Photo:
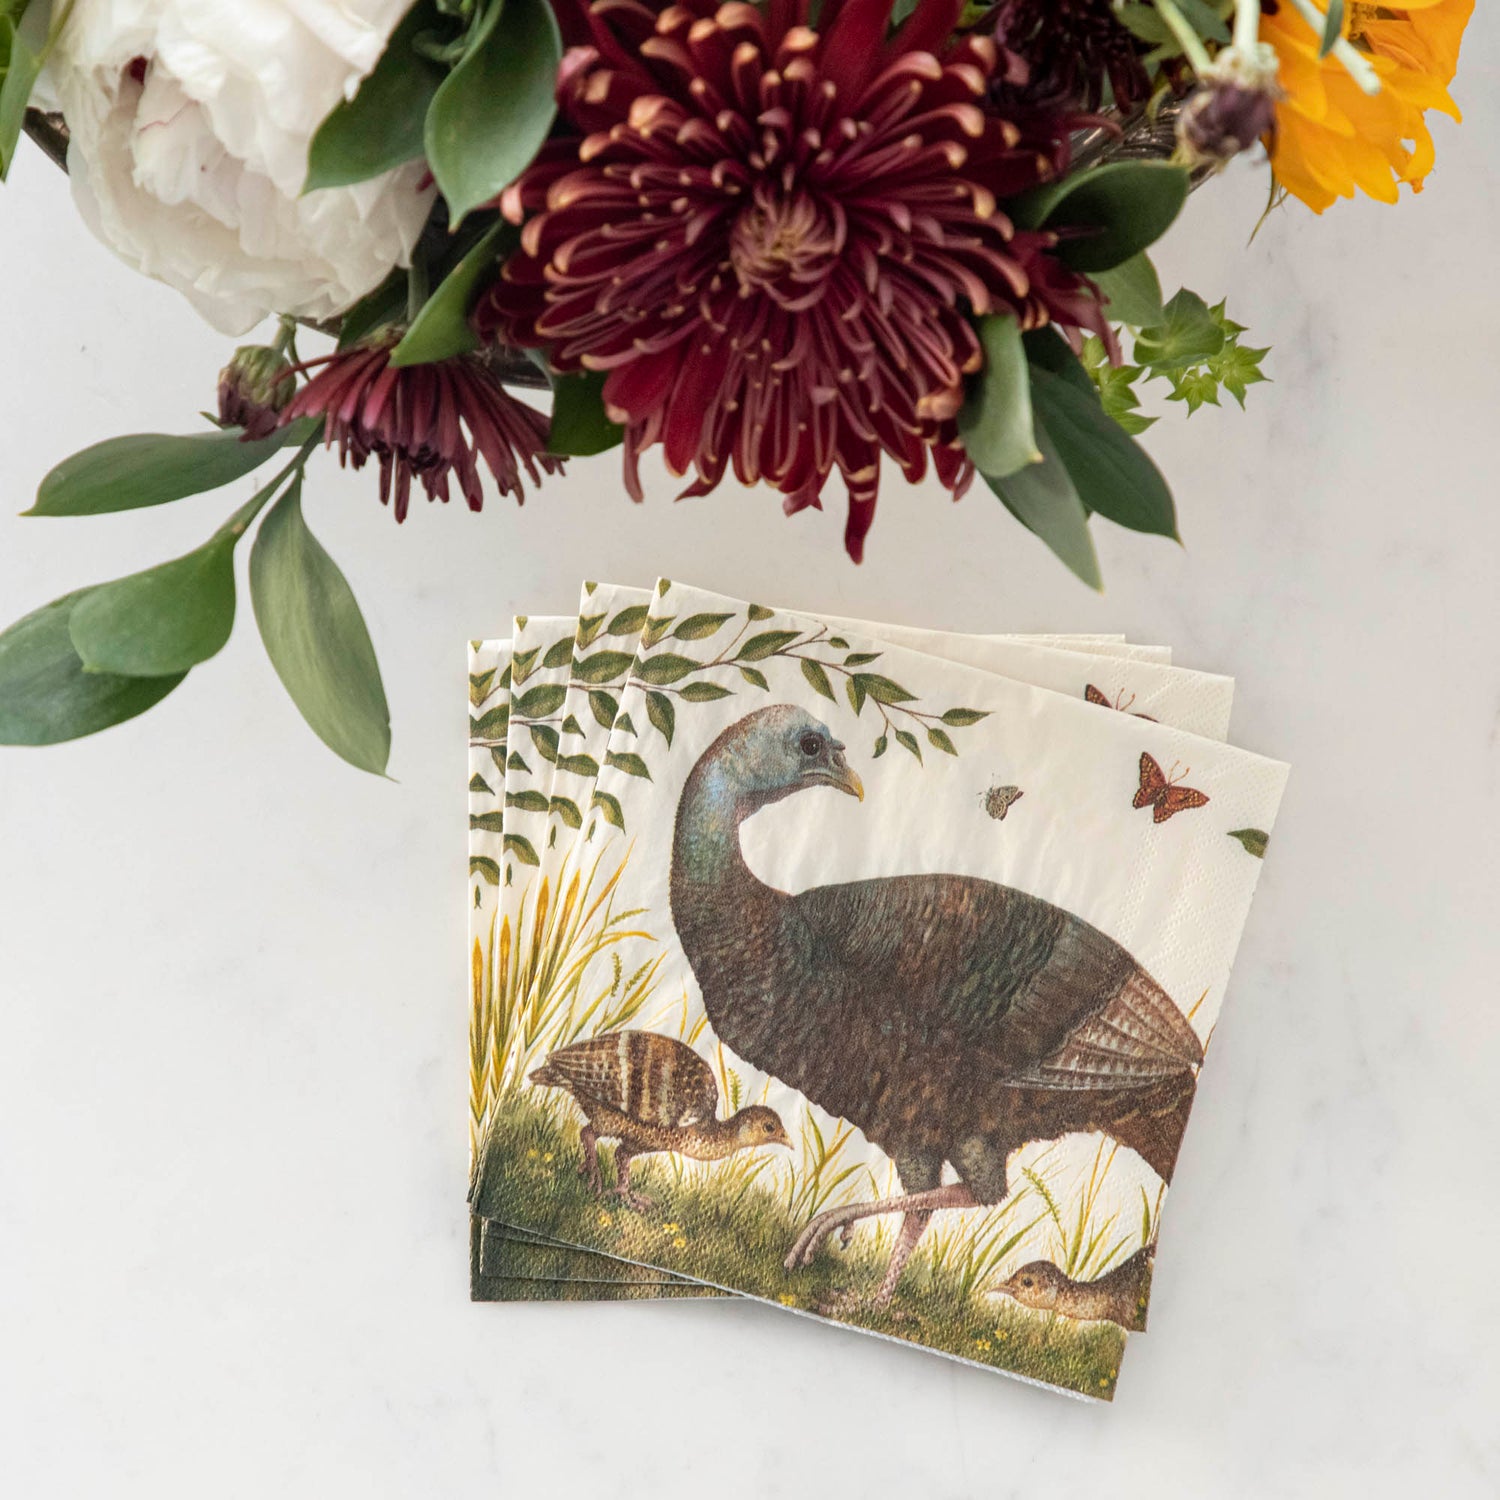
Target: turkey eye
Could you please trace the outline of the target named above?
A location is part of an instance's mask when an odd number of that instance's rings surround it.
[[[800,741],[800,749],[805,756],[814,757],[820,754],[824,743],[818,735],[809,733],[804,735]]]

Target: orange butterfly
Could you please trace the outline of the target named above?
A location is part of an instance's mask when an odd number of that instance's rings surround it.
[[[1092,684],[1086,684],[1085,697],[1089,703],[1123,712],[1131,711],[1131,705],[1135,700],[1135,693],[1127,701],[1123,701],[1123,688],[1118,692],[1115,700],[1111,702],[1102,691]],[[1151,722],[1158,722],[1154,717],[1143,713],[1134,713],[1134,716],[1143,718]]]
[[[1157,761],[1148,753],[1142,752],[1140,759],[1140,787],[1133,799],[1132,806],[1137,809],[1153,806],[1153,823],[1163,823],[1178,812],[1204,806],[1210,801],[1209,797],[1201,791],[1179,785],[1180,776],[1169,779],[1162,771]],[[1190,768],[1183,768],[1182,776],[1187,775]]]

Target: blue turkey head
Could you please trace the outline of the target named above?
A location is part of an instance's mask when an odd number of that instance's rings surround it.
[[[827,726],[798,706],[782,704],[759,710],[736,724],[729,759],[737,792],[756,806],[764,806],[809,787],[832,786],[863,801],[863,786],[857,774],[848,767],[844,754],[845,746],[835,738]]]

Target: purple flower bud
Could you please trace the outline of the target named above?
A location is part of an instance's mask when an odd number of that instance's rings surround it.
[[[1273,83],[1210,75],[1186,101],[1178,117],[1178,138],[1183,153],[1192,164],[1210,163],[1223,165],[1267,135],[1274,134],[1276,123],[1276,95]]]
[[[295,381],[289,376],[290,364],[282,352],[270,346],[244,346],[236,350],[230,362],[220,373],[218,389],[218,416],[223,425],[242,427],[244,441],[265,438],[276,428],[281,413],[294,396]]]

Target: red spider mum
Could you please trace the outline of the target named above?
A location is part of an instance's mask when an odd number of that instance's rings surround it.
[[[607,371],[603,397],[611,417],[626,426],[626,485],[639,500],[638,455],[659,442],[674,473],[696,473],[688,495],[710,491],[730,467],[744,484],[764,479],[784,493],[788,512],[815,504],[835,467],[849,486],[848,552],[858,561],[873,514],[882,452],[915,482],[931,460],[942,483],[960,495],[973,475],[955,429],[966,377],[983,364],[972,315],[1010,312],[1029,328],[1054,320],[1103,330],[1095,291],[1051,257],[1052,235],[1017,231],[998,205],[1051,170],[1014,126],[985,107],[998,49],[984,36],[952,38],[961,0],[926,0],[888,37],[891,0],[824,0],[817,31],[809,27],[810,0],[672,6],[658,14],[636,0],[596,0],[587,14],[594,44],[569,51],[559,75],[560,111],[582,137],[554,141],[501,200],[506,216],[525,223],[520,247],[475,311],[483,335],[546,348],[556,369]]]
[[[399,367],[390,365],[391,340],[357,345],[305,363],[302,370],[323,366],[295,396],[280,417],[283,424],[308,416],[323,417],[325,445],[339,444],[340,461],[360,470],[372,453],[379,458],[381,503],[393,501],[397,522],[406,519],[413,478],[419,478],[430,500],[449,498],[449,475],[454,475],[471,511],[482,510],[483,496],[477,460],[483,457],[502,494],[512,493],[522,502],[521,468],[537,486],[541,470],[560,473],[563,461],[547,454],[548,420],[510,394],[479,358],[466,354],[433,363]]]

